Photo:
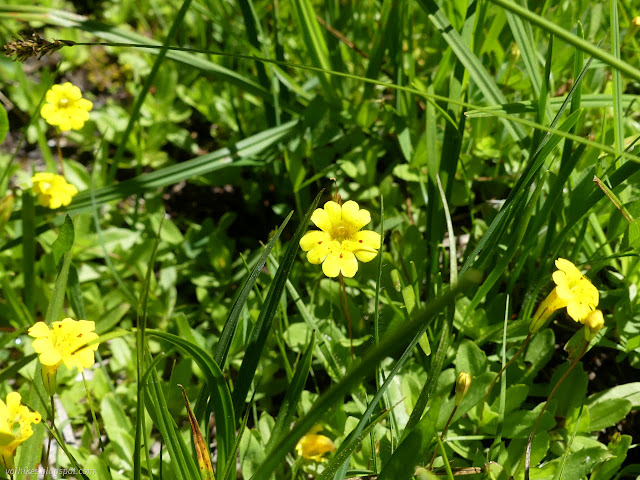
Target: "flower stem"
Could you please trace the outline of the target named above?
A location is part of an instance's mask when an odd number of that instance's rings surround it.
[[[524,480],[529,480],[530,455],[531,455],[532,442],[539,423],[551,400],[555,394],[559,387],[568,376],[577,364],[584,354],[590,342],[585,340],[582,348],[579,354],[575,358],[567,370],[558,381],[552,390],[535,422],[534,426],[528,440],[525,455],[525,469]]]
[[[339,278],[340,284],[341,284],[344,302],[345,313],[347,320],[350,342],[350,349],[352,360],[354,356],[353,338],[351,321],[348,304],[348,300],[346,292],[346,288],[343,277],[342,273],[340,273]]]
[[[437,442],[439,443],[436,447],[430,463],[429,466],[429,470],[431,470],[434,462],[436,458],[438,452],[439,446],[442,442],[449,426],[458,408],[458,405],[455,405],[444,427],[440,437],[441,442]],[[443,452],[444,450],[444,445],[443,447]]]
[[[92,399],[85,376],[83,371],[82,374],[83,382],[85,389],[88,403],[92,416],[94,424],[95,433],[101,450],[104,454],[105,447],[102,441],[100,433],[99,424],[95,412],[95,408]],[[108,459],[105,455],[105,459],[108,467]]]
[[[503,373],[515,360],[522,352],[531,339],[533,334],[530,331],[523,343],[519,349],[514,355],[502,368],[496,375],[489,387],[487,392],[481,404],[480,419],[482,420],[483,413],[485,404],[487,402],[491,392],[493,388]]]
[[[56,134],[57,132],[56,139],[56,144],[58,156],[59,163],[62,176],[65,176],[63,161],[63,160],[60,143],[60,132],[57,128],[56,130]]]
[[[48,437],[48,441],[46,453],[44,461],[45,479],[48,471],[50,450],[53,436],[54,426],[55,412],[54,397],[50,395],[51,415],[50,422],[51,426],[50,431]]]

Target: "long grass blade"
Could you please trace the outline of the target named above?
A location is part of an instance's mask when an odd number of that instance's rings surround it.
[[[244,357],[234,385],[233,398],[234,410],[237,420],[241,412],[250,386],[253,381],[259,360],[271,328],[272,321],[279,304],[282,293],[296,257],[299,246],[299,241],[306,230],[312,214],[318,204],[323,190],[315,198],[301,223],[293,236],[277,271],[264,303],[263,307],[257,320],[246,348],[246,353]]]
[[[219,367],[211,356],[198,346],[178,336],[158,330],[147,329],[146,334],[166,341],[193,358],[205,375],[216,421],[217,430],[218,460],[218,471],[223,471],[228,461],[236,461],[228,457],[235,440],[235,420],[231,396],[224,376]]]
[[[233,303],[217,344],[213,359],[222,368],[224,368],[229,350],[237,328],[239,318],[247,298],[253,288],[258,275],[264,266],[271,251],[294,212],[291,212],[285,219],[264,249],[260,257],[245,280],[240,290]]]

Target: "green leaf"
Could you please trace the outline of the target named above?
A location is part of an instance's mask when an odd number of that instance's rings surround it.
[[[74,243],[74,229],[73,224],[69,215],[66,215],[58,237],[52,245],[52,250],[54,257],[54,263],[58,264],[63,255],[70,251]]]
[[[616,386],[592,395],[587,398],[587,405],[590,407],[598,403],[611,399],[625,399],[631,402],[633,410],[640,408],[640,382],[634,382]]]
[[[631,411],[632,404],[629,400],[622,398],[614,398],[596,403],[589,407],[589,414],[590,422],[589,431],[599,431],[615,425],[627,416],[626,415]]]
[[[62,256],[62,261],[45,317],[45,323],[51,325],[53,321],[59,320],[62,318],[64,298],[67,285],[68,277],[71,261],[71,248],[74,236],[73,231],[73,225],[69,217],[65,217],[65,226],[58,239],[63,236],[63,239],[59,245],[59,252],[65,252]],[[71,242],[69,246],[69,238]]]

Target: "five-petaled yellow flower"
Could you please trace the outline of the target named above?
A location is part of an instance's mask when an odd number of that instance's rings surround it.
[[[72,199],[78,192],[77,188],[73,185],[68,183],[63,176],[47,172],[39,172],[32,177],[33,191],[38,197],[38,202],[42,205],[52,209],[56,209],[62,206],[66,206],[70,204]]]
[[[376,232],[367,230],[359,230],[371,221],[371,215],[367,210],[361,209],[355,201],[348,201],[342,205],[332,201],[327,201],[323,208],[316,209],[311,216],[311,221],[321,230],[308,232],[300,239],[300,246],[302,250],[307,252],[307,260],[313,264],[322,264],[322,270],[327,277],[336,277],[341,273],[346,277],[353,277],[358,269],[358,261],[369,262],[377,256],[381,241],[380,235]]]
[[[316,425],[305,435],[301,437],[296,446],[296,452],[305,459],[320,462],[324,460],[324,455],[328,453],[336,450],[332,440],[325,436],[317,434],[323,427]]]
[[[16,392],[10,392],[6,398],[6,403],[0,399],[0,462],[5,469],[14,468],[14,458],[17,447],[26,440],[34,433],[31,424],[38,424],[41,420],[41,415],[37,412],[30,411],[28,407],[21,404],[21,395]]]
[[[42,365],[42,375],[48,394],[53,395],[56,389],[56,373],[59,366],[63,363],[69,370],[76,366],[80,372],[94,364],[94,353],[98,347],[98,342],[84,347],[87,343],[97,339],[98,335],[94,332],[95,326],[94,321],[81,320],[77,321],[70,318],[66,318],[61,321],[53,322],[51,330],[44,322],[38,322],[28,330],[28,334],[35,338],[32,345],[35,352],[39,354],[39,358]]]
[[[53,126],[58,126],[61,131],[78,130],[82,128],[84,124],[89,118],[89,112],[93,107],[92,102],[83,98],[80,89],[69,82],[59,85],[54,85],[46,94],[46,102],[41,109],[41,114],[47,123]]]
[[[541,328],[552,313],[561,308],[566,308],[568,315],[577,322],[584,323],[595,310],[599,302],[599,293],[595,286],[582,274],[572,262],[562,258],[558,258],[555,263],[558,270],[553,273],[553,279],[556,287],[539,306],[534,315],[529,327],[530,332],[535,332]]]

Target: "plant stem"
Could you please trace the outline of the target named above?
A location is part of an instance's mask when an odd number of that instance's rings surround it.
[[[522,352],[531,339],[533,334],[530,331],[523,343],[519,349],[509,361],[502,368],[497,374],[490,385],[486,394],[481,404],[480,419],[482,419],[485,404],[488,400],[490,394],[493,388],[503,373],[515,360]]]
[[[535,422],[533,429],[528,439],[525,455],[525,470],[524,479],[529,480],[530,457],[533,438],[536,432],[539,423],[551,400],[559,387],[577,364],[584,354],[590,342],[585,340],[584,344],[580,352],[573,361],[567,370],[558,381],[552,390]]]
[[[57,132],[56,139],[56,144],[59,162],[62,176],[65,176],[64,166],[63,164],[63,160],[60,143],[60,132],[57,128],[56,131]]]
[[[434,462],[436,458],[440,444],[442,444],[445,435],[450,424],[458,408],[458,405],[455,405],[444,427],[440,437],[440,441],[436,447],[429,466],[429,470],[431,470]],[[443,447],[443,453],[444,451],[444,445]]]
[[[340,283],[342,288],[343,297],[344,301],[345,313],[347,320],[350,342],[350,350],[352,359],[354,358],[353,337],[352,328],[349,310],[348,304],[348,300],[346,292],[346,288],[343,277],[342,273],[340,273],[339,278]]]

